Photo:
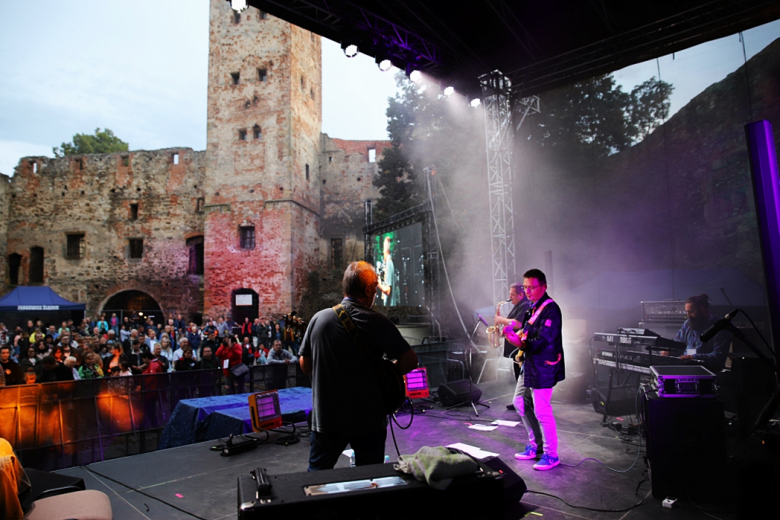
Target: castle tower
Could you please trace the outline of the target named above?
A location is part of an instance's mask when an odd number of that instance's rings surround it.
[[[227,1],[211,0],[207,130],[207,166],[205,188],[204,287],[204,313],[209,314],[232,314],[236,322],[254,313],[282,313],[299,307],[305,295],[309,274],[317,270],[320,210],[319,149],[321,125],[321,37],[251,7],[239,14],[232,11]]]

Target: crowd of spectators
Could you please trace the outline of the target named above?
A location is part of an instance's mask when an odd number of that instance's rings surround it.
[[[267,317],[235,323],[232,319],[204,317],[203,326],[185,322],[181,315],[171,315],[163,324],[136,314],[119,319],[115,313],[108,318],[103,314],[76,324],[73,320],[63,321],[59,326],[31,320],[10,330],[0,322],[0,385],[13,385],[181,371],[222,368],[230,380],[228,373],[233,366],[242,363],[248,366],[296,361],[303,328],[302,321],[287,314],[276,321]]]

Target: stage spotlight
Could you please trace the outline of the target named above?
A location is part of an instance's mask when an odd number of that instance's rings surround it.
[[[355,57],[359,51],[357,44],[352,44],[342,43],[341,47],[346,57],[351,58]]]
[[[470,106],[475,108],[479,106],[480,106],[481,102],[480,98],[475,98],[471,100],[470,105]]]
[[[383,58],[377,57],[376,61],[379,69],[380,71],[385,72],[391,69],[393,65],[390,59],[388,58]]]
[[[416,83],[417,83],[422,80],[422,74],[419,70],[415,70],[411,72],[409,76],[410,80]]]
[[[445,96],[449,96],[453,94],[455,90],[454,87],[450,86],[449,86],[445,88],[443,92]]]

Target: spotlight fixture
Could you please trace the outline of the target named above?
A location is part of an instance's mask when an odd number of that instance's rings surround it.
[[[422,78],[422,73],[418,70],[413,70],[410,74],[409,76],[410,80],[416,83],[418,83]]]
[[[241,12],[247,8],[247,5],[246,0],[232,0],[230,1],[232,9],[237,12]]]
[[[377,57],[376,62],[380,71],[385,72],[391,69],[393,65],[390,59],[389,58]]]
[[[455,90],[454,87],[450,86],[449,86],[445,88],[443,92],[445,96],[449,96],[453,94]]]
[[[475,108],[479,106],[480,106],[481,102],[480,98],[475,98],[471,100],[470,105],[470,106]]]
[[[357,45],[353,43],[342,43],[341,47],[346,57],[351,58],[355,57],[358,54],[359,50]]]

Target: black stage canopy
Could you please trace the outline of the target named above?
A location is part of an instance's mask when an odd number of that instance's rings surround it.
[[[780,2],[773,0],[480,0],[458,5],[451,1],[433,0],[249,0],[248,4],[342,44],[357,43],[360,52],[373,57],[388,57],[396,67],[409,71],[416,68],[433,75],[467,95],[479,95],[478,77],[497,69],[510,77],[516,94],[529,95],[687,48],[697,44],[748,29],[780,18]]]

